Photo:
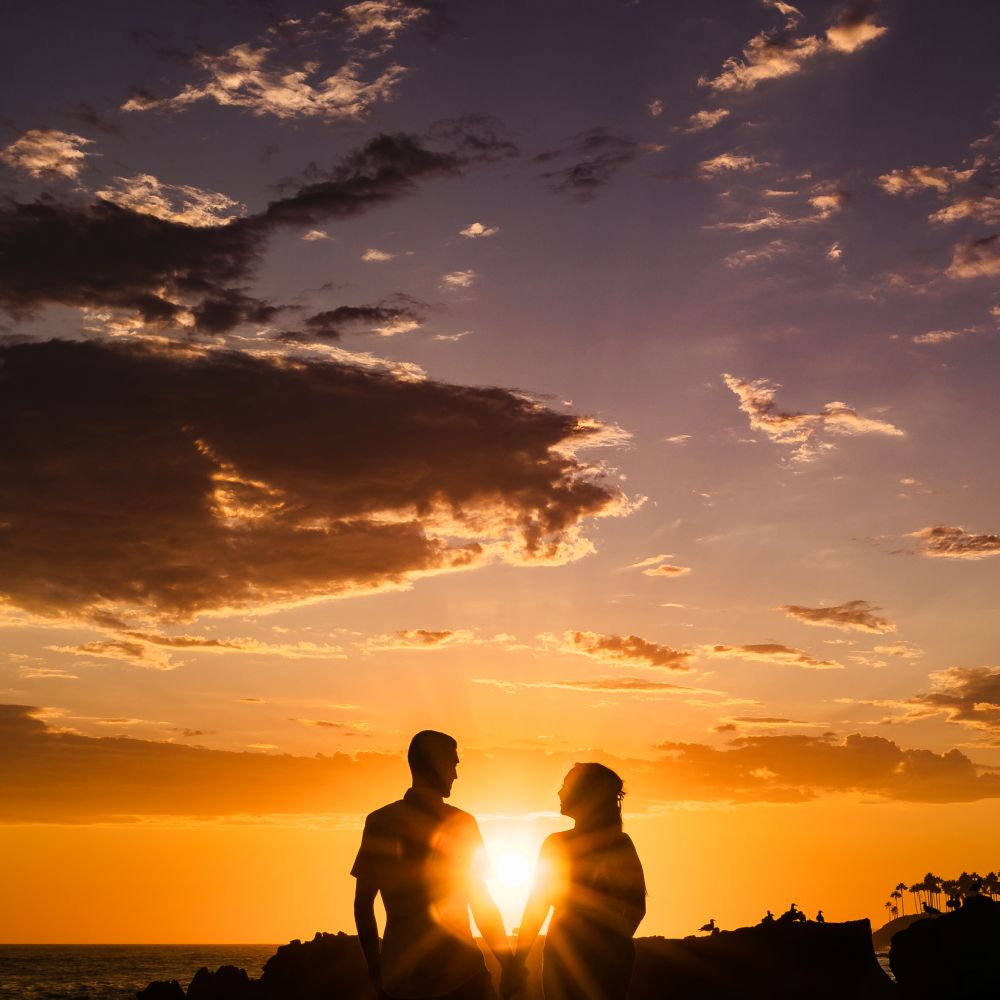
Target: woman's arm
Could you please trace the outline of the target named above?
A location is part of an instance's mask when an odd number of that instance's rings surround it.
[[[537,862],[530,895],[525,907],[520,924],[515,955],[516,961],[524,963],[552,906],[553,894],[553,849],[552,838],[547,838],[541,848]]]

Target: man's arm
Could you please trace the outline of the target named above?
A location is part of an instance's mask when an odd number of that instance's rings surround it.
[[[366,962],[370,979],[378,991],[381,991],[380,943],[374,909],[374,901],[379,889],[375,882],[362,877],[357,877],[354,904],[354,917],[360,943]]]
[[[476,877],[472,883],[470,894],[470,906],[474,920],[482,936],[503,968],[509,960],[511,953],[507,935],[500,912],[483,880]]]

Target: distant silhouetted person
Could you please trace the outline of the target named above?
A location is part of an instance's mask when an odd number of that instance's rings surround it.
[[[414,735],[407,754],[413,782],[402,798],[370,814],[366,820],[361,845],[351,873],[356,878],[355,921],[370,977],[381,998],[448,998],[452,1000],[496,1000],[483,956],[472,937],[469,916],[470,907],[480,932],[506,971],[510,965],[510,948],[500,914],[485,885],[485,850],[477,822],[471,815],[445,803],[457,775],[458,756],[456,740],[445,734],[427,730]],[[387,924],[380,950],[373,900],[381,892]]]
[[[633,934],[646,912],[646,890],[642,867],[631,839],[622,830],[621,805],[624,793],[621,777],[599,763],[576,764],[567,775],[559,792],[561,813],[575,820],[573,829],[550,835],[542,845],[531,892],[520,925],[514,968],[522,967],[551,907],[553,913],[545,941],[542,978],[545,1000],[622,1000],[628,988],[634,962]]]

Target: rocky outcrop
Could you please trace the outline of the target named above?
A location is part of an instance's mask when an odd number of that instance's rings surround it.
[[[760,997],[769,1000],[876,1000],[893,994],[895,988],[879,966],[872,945],[871,927],[867,920],[840,923],[774,923],[681,940],[646,938],[636,940],[637,961],[628,1000],[750,1000]],[[364,1000],[371,996],[362,952],[355,936],[319,933],[310,942],[295,941],[280,947],[264,966],[260,979],[250,979],[245,972],[226,965],[213,974],[204,968],[195,975],[187,991],[187,1000]],[[529,960],[529,977],[523,1000],[541,1000],[541,948],[535,948]],[[153,989],[168,984],[153,984],[138,996],[143,1000],[180,1000],[184,995],[175,982],[171,993],[149,993]]]
[[[143,990],[136,992],[137,1000],[184,1000],[185,994],[177,979],[168,981],[155,981],[146,986]]]
[[[901,996],[909,1000],[946,997],[950,1000],[977,1000],[1000,997],[1000,972],[995,959],[1000,949],[1000,905],[983,896],[975,895],[967,898],[960,910],[931,918],[918,920],[892,938],[889,962],[900,988]]]
[[[757,1000],[803,1000],[873,1000],[894,995],[894,986],[879,965],[873,948],[871,927],[868,919],[841,923],[778,922],[716,933],[706,937],[677,940],[653,938],[637,941],[637,961],[628,1000]]]

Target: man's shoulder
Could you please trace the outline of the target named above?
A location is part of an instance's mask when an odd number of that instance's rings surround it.
[[[365,827],[378,827],[386,824],[390,824],[399,817],[406,808],[404,801],[400,799],[379,808],[368,814],[365,820]]]

